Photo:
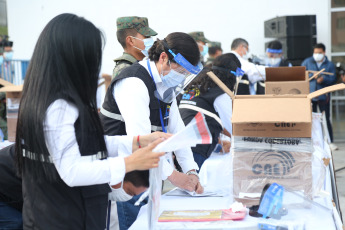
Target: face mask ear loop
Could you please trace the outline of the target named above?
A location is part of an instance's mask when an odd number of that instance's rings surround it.
[[[161,75],[163,78],[163,64],[161,64]],[[171,71],[171,63],[169,59],[168,61],[170,69]]]

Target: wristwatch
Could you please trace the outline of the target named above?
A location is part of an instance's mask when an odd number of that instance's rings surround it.
[[[199,180],[199,176],[197,172],[192,170],[189,171],[185,174],[190,175],[194,175],[198,177]]]

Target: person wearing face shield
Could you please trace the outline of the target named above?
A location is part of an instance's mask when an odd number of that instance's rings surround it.
[[[227,53],[216,58],[210,67],[205,67],[198,77],[189,84],[186,89],[179,106],[181,116],[186,125],[188,124],[198,112],[203,112],[208,126],[212,136],[212,143],[207,145],[197,145],[192,148],[194,158],[200,169],[206,159],[211,155],[218,143],[222,146],[223,153],[226,153],[230,151],[230,140],[224,141],[219,138],[221,133],[225,134],[226,136],[231,137],[232,131],[232,125],[231,121],[232,113],[232,100],[217,84],[208,77],[207,72],[212,71],[229,89],[233,91],[236,83],[236,70],[241,67],[240,63],[235,55],[231,53]]]
[[[245,74],[242,78],[241,82],[239,82],[239,85],[237,94],[240,95],[247,95],[249,94],[254,95],[256,92],[255,87],[255,83],[259,81],[264,80],[266,79],[265,72],[265,66],[257,65],[248,61],[249,55],[249,44],[245,39],[241,38],[238,38],[234,39],[231,45],[231,53],[235,54],[241,63],[241,68],[245,73]]]
[[[336,70],[335,66],[333,62],[329,60],[325,54],[326,48],[324,44],[320,43],[314,45],[313,56],[308,58],[303,61],[301,65],[306,67],[306,70],[319,71],[324,68],[326,72],[333,73],[333,75],[329,75],[321,74],[315,79],[310,80],[309,85],[310,83],[310,92],[313,92],[323,88],[334,84],[336,80]],[[331,146],[332,150],[336,150],[337,146],[333,142],[333,132],[332,125],[330,121],[330,100],[331,94],[329,93],[312,99],[312,104],[313,112],[317,112],[318,107],[321,112],[325,111],[328,131],[329,131],[329,135],[331,140]],[[309,78],[314,74],[309,73]]]
[[[270,42],[269,41],[266,51],[265,65],[269,67],[287,67],[287,66],[291,67],[293,65],[285,59],[283,57],[283,53],[281,41],[275,40]],[[257,83],[256,94],[265,94],[265,85],[264,81],[258,81]]]
[[[113,80],[107,91],[100,115],[106,135],[143,135],[158,130],[171,133],[176,133],[185,127],[179,112],[176,101],[176,97],[183,88],[202,70],[202,66],[200,62],[200,54],[198,46],[192,37],[187,34],[178,32],[169,34],[165,39],[155,41],[149,52],[149,58],[145,59],[126,68]],[[203,193],[203,189],[199,182],[198,175],[195,175],[198,167],[193,158],[192,152],[190,148],[183,148],[175,152],[176,158],[183,171],[181,172],[176,171],[167,160],[163,161],[163,180],[168,179],[171,183],[180,188],[199,193]],[[135,196],[130,201],[126,202],[118,203],[118,212],[120,225],[120,229],[128,229],[135,220],[141,206],[133,206],[139,197]]]
[[[117,39],[119,43],[120,43],[124,50],[123,54],[119,58],[114,59],[115,65],[112,78],[114,78],[125,68],[129,66],[138,61],[140,61],[147,57],[149,48],[153,45],[153,41],[152,36],[156,36],[158,34],[154,30],[149,27],[148,20],[146,17],[140,17],[134,16],[132,17],[121,17],[117,19]]]
[[[197,42],[200,51],[200,55],[201,63],[204,64],[204,57],[208,54],[209,48],[207,44],[208,43],[211,41],[206,38],[205,39],[204,32],[200,31],[195,31],[197,32],[192,32],[188,34]]]

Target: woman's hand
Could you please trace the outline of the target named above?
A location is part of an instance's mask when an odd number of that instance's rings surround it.
[[[229,153],[230,151],[231,146],[231,142],[229,141],[221,141],[222,148],[221,152],[225,153]]]
[[[135,136],[133,139],[133,151],[137,150],[139,147],[140,144],[140,147],[144,147],[148,145],[152,142],[160,138],[163,138],[164,140],[172,136],[172,134],[165,133],[161,132],[156,132],[146,135],[140,135],[138,141],[138,136]]]
[[[203,193],[203,188],[200,183],[198,177],[195,175],[188,175],[174,170],[172,174],[168,177],[169,181],[174,185],[182,189],[188,190],[188,191],[192,192],[194,191],[199,194]]]
[[[160,159],[160,157],[164,155],[166,153],[162,152],[158,153],[152,151],[156,146],[164,140],[163,138],[158,138],[152,143],[147,146],[148,147],[141,148],[134,152],[129,156],[124,158],[125,161],[126,173],[131,171],[138,170],[145,170],[158,167],[158,163]]]

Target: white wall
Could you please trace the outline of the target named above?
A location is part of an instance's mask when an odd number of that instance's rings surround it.
[[[317,14],[317,41],[322,42],[330,48],[329,0],[211,0],[176,0],[172,1],[154,0],[69,0],[7,0],[8,14],[8,26],[10,39],[14,41],[14,58],[23,59],[30,59],[39,34],[48,21],[58,14],[68,12],[82,16],[91,21],[105,32],[107,42],[104,50],[102,72],[111,73],[114,65],[113,59],[121,55],[122,49],[116,38],[116,18],[123,16],[148,16],[150,26],[158,32],[158,38],[163,38],[171,32],[190,32],[199,30],[203,31],[208,39],[222,42],[222,47],[225,52],[230,51],[230,44],[234,38],[242,37],[249,41],[251,54],[264,54],[264,44],[268,39],[264,39],[264,21],[277,16]]]

